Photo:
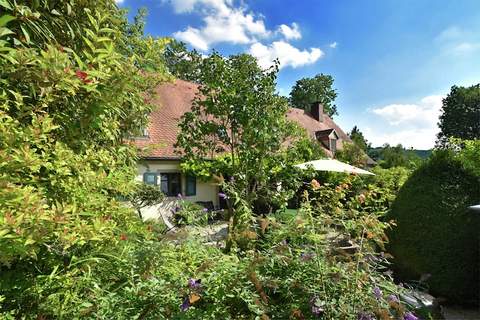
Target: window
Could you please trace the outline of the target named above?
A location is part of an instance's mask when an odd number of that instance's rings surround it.
[[[330,148],[329,146],[330,152],[331,150],[333,154],[334,153],[336,152],[336,147],[337,139],[334,139],[330,138],[329,140],[330,144]]]
[[[145,174],[144,172],[143,179],[144,183],[150,185],[157,185],[157,175],[156,173],[146,172]]]
[[[181,193],[181,184],[180,173],[161,173],[160,176],[160,185],[161,191],[167,195],[168,196],[176,196]]]
[[[195,196],[196,194],[196,178],[195,176],[187,175],[186,178],[186,196]]]

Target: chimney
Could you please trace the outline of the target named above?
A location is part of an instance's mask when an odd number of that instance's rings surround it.
[[[314,102],[311,106],[311,112],[310,112],[313,118],[320,122],[323,122],[323,105],[319,102]]]

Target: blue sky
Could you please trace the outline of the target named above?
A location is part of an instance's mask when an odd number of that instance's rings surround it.
[[[452,85],[470,85],[480,82],[480,0],[340,0],[280,0],[118,0],[119,5],[130,9],[131,17],[142,5],[149,10],[146,32],[156,36],[170,36],[186,42],[189,46],[207,54],[213,49],[227,55],[246,51],[256,56],[261,65],[268,66],[272,59],[278,57],[282,63],[278,81],[278,91],[287,96],[294,82],[303,77],[311,77],[318,73],[333,75],[338,95],[336,102],[339,112],[335,119],[347,132],[357,124],[374,146],[388,143],[423,149],[433,147],[441,101]]]

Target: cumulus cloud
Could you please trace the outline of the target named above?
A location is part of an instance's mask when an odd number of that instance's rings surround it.
[[[249,51],[251,55],[257,58],[260,66],[266,68],[272,65],[273,61],[278,58],[280,62],[280,68],[290,66],[294,68],[314,63],[325,54],[318,48],[312,48],[309,50],[301,50],[284,41],[274,41],[271,45],[267,46],[258,42],[251,45]]]
[[[418,104],[392,104],[377,108],[372,109],[371,111],[385,120],[391,125],[398,126],[400,125],[407,126],[436,125],[440,113],[440,109],[442,105],[442,96],[435,95],[424,97]]]
[[[171,2],[176,13],[188,13],[194,10],[202,15],[203,25],[198,28],[189,26],[185,30],[176,32],[173,34],[175,38],[186,42],[198,49],[204,51],[208,50],[211,45],[216,43],[225,42],[236,44],[248,44],[256,41],[260,38],[265,38],[272,33],[266,29],[263,19],[257,17],[252,13],[247,11],[245,7],[233,7],[232,1],[226,0],[175,0]]]
[[[283,24],[279,26],[279,31],[287,40],[294,39],[301,39],[302,36],[298,25],[297,23],[293,22],[291,25],[291,27],[285,24]]]
[[[433,147],[436,137],[438,131],[437,124],[441,111],[442,101],[443,96],[437,95],[423,97],[418,103],[410,104],[391,104],[384,106],[371,109],[370,112],[374,114],[380,118],[378,123],[380,124],[378,128],[369,128],[365,133],[368,139],[375,145],[380,145],[387,143],[394,145],[401,143],[405,146],[420,149],[428,149]]]
[[[335,48],[339,45],[338,44],[337,42],[332,42],[334,43],[330,43],[329,46],[331,48]]]
[[[294,68],[316,62],[324,54],[319,48],[299,49],[288,43],[289,40],[302,39],[299,25],[294,22],[290,24],[282,24],[275,30],[268,30],[265,25],[263,16],[252,12],[243,4],[236,6],[233,0],[164,0],[172,5],[175,13],[180,14],[195,13],[200,15],[202,19],[202,26],[188,26],[183,30],[173,33],[174,37],[189,44],[200,51],[207,52],[215,43],[228,43],[238,45],[249,45],[248,51],[257,58],[262,67],[270,67],[274,59],[279,58],[282,67],[290,66]],[[283,39],[276,41],[272,40],[279,37]]]

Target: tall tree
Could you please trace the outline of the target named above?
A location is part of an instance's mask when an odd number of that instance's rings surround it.
[[[264,199],[269,199],[279,194],[276,171],[281,170],[284,156],[280,151],[284,142],[292,131],[285,116],[288,106],[285,101],[276,94],[276,80],[278,65],[262,71],[254,57],[245,54],[237,55],[226,58],[215,53],[203,60],[200,93],[193,103],[192,111],[184,114],[180,124],[181,131],[178,136],[177,145],[184,156],[184,161],[192,168],[206,167],[212,175],[222,173],[229,175],[232,179],[223,183],[223,187],[228,198],[230,220],[229,235],[233,234],[237,227],[249,221],[249,215],[255,202]],[[229,236],[228,248],[232,242]],[[216,164],[212,166],[212,157]]]
[[[165,62],[168,69],[172,75],[180,79],[198,83],[201,79],[201,68],[203,57],[197,50],[188,50],[185,43],[172,39],[167,46],[164,55]]]
[[[470,140],[480,139],[480,84],[479,84],[468,87],[453,86],[449,94],[443,100],[439,124],[440,132],[438,135],[437,145],[443,145],[447,143],[449,138],[458,138]]]
[[[304,78],[297,80],[290,93],[290,101],[293,106],[306,110],[310,110],[311,105],[316,102],[321,102],[324,108],[324,112],[330,116],[338,115],[336,106],[334,102],[337,96],[336,90],[333,87],[334,78],[331,75],[318,74],[312,78]]]
[[[354,126],[349,134],[349,136],[354,143],[364,151],[367,152],[367,151],[370,146],[370,145],[365,138],[363,134],[359,129],[357,126]]]

